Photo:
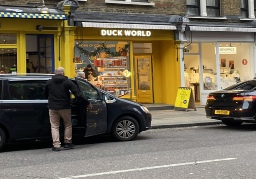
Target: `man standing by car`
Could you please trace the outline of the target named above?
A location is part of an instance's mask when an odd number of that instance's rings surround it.
[[[49,114],[50,118],[52,137],[53,142],[53,146],[52,151],[60,151],[61,144],[60,139],[59,131],[60,121],[60,116],[63,120],[65,128],[64,133],[64,148],[73,149],[74,145],[72,143],[72,128],[71,115],[70,92],[82,103],[91,108],[91,105],[88,100],[84,97],[82,93],[76,85],[76,84],[69,80],[67,76],[64,76],[64,67],[58,67],[55,71],[55,75],[49,80],[46,83],[44,94],[48,101]]]

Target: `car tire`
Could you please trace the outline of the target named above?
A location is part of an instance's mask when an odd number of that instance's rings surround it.
[[[6,135],[3,129],[0,128],[0,152],[1,150],[5,145],[6,141]]]
[[[236,121],[233,119],[229,119],[227,120],[222,120],[222,123],[228,126],[233,127],[237,127],[239,126],[244,122],[240,121]]]
[[[126,116],[127,117],[122,117],[116,120],[113,125],[111,133],[113,137],[117,140],[122,141],[128,141],[132,140],[137,137],[137,136],[139,132],[139,125],[137,121],[134,118]]]

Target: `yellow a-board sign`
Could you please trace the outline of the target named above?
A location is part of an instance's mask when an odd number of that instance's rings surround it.
[[[176,98],[175,105],[174,104],[175,109],[183,109],[188,110],[186,109],[191,108],[195,110],[196,110],[195,101],[193,96],[192,89],[188,87],[179,87],[178,90]]]

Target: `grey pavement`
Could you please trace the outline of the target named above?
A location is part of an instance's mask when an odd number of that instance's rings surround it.
[[[163,105],[156,105],[142,104],[147,107],[152,115],[152,129],[161,128],[184,127],[195,126],[211,125],[222,124],[222,122],[217,120],[213,119],[206,118],[204,107],[205,106],[198,106],[196,107],[196,111],[193,109],[188,109],[187,111],[175,110],[173,106]]]

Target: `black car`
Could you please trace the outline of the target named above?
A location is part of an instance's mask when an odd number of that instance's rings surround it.
[[[51,139],[51,129],[49,119],[48,106],[47,108],[48,102],[43,93],[46,82],[51,78],[51,75],[1,75],[0,78],[0,134],[0,149],[2,149],[6,143],[10,143],[25,140],[32,140]],[[126,141],[135,139],[140,132],[150,129],[151,125],[151,115],[146,107],[134,102],[127,100],[118,98],[104,91],[97,88],[85,80],[79,78],[75,78],[71,80],[77,85],[93,106],[92,109],[87,109],[87,116],[82,115],[86,109],[77,106],[76,99],[72,99],[71,103],[72,107],[72,113],[73,135],[88,137],[101,134],[110,134],[115,138],[121,141]]]
[[[209,118],[220,120],[225,124],[229,126],[239,126],[244,122],[248,122],[255,123],[256,121],[256,80],[251,80],[242,82],[219,91],[213,92],[208,95],[207,102],[205,107],[206,115]]]

